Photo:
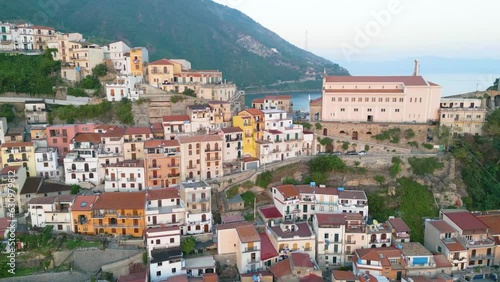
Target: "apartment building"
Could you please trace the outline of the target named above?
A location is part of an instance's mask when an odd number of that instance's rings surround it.
[[[274,247],[278,252],[281,257],[287,257],[293,252],[298,252],[307,253],[313,259],[316,255],[316,236],[307,222],[283,222],[278,225],[272,226],[267,226],[267,232]]]
[[[309,119],[311,121],[319,121],[321,120],[322,110],[322,97],[312,100],[309,101],[309,110],[310,114]]]
[[[58,179],[63,175],[62,171],[58,164],[58,155],[57,148],[44,147],[40,147],[35,149],[36,170],[38,175],[45,178]]]
[[[99,196],[95,195],[77,195],[72,205],[71,210],[71,216],[73,223],[73,232],[77,234],[81,234],[92,235],[97,234],[96,230],[92,221],[93,215],[93,206]]]
[[[71,206],[75,198],[75,195],[59,195],[61,196],[35,198],[31,199],[28,204],[28,214],[29,212],[32,227],[40,227],[53,226],[53,232],[59,232],[70,233],[72,230],[71,211]]]
[[[26,178],[26,168],[22,166],[6,166],[8,167],[3,167],[0,171],[0,218],[10,217],[10,214],[19,212],[20,192],[25,184]],[[14,192],[15,196],[13,199],[10,194],[8,194]]]
[[[185,219],[187,228],[184,234],[190,235],[197,234],[208,233],[212,231],[211,191],[211,187],[204,182],[185,182],[180,185],[180,190],[179,190],[181,198],[184,203],[186,210],[186,214]]]
[[[361,122],[425,123],[439,120],[439,105],[441,97],[441,86],[428,81],[418,74],[418,65],[413,76],[324,76],[323,81],[321,120],[339,122]]]
[[[122,127],[116,126],[100,125],[95,128],[94,133],[101,133],[101,142],[98,147],[98,151],[97,154],[99,166],[98,167],[98,175],[102,182],[105,177],[105,168],[111,164],[115,164],[124,160],[124,154],[123,150],[124,146],[124,136],[126,129]]]
[[[255,142],[258,140],[262,140],[264,133],[264,113],[257,109],[250,108],[239,112],[238,115],[233,117],[233,126],[241,128],[243,131],[244,136],[243,147],[243,153],[244,157],[257,157],[257,150],[258,144]]]
[[[293,105],[291,96],[283,95],[268,95],[263,98],[253,99],[251,103],[253,108],[264,110],[281,110],[289,113],[293,112]]]
[[[313,217],[313,230],[317,237],[317,241],[315,245],[317,256],[317,261],[320,267],[327,267],[341,265],[345,262],[343,261],[344,255],[344,244],[346,220],[345,214],[336,214],[316,213]]]
[[[30,51],[35,50],[35,40],[33,28],[31,24],[26,23],[22,24],[19,24],[11,26],[11,30],[13,45],[13,50],[19,50]]]
[[[143,76],[118,76],[114,82],[106,84],[105,88],[106,90],[106,99],[111,102],[120,101],[125,98],[132,101],[137,101],[145,92],[143,88],[141,88],[139,84],[143,82]]]
[[[147,67],[148,73],[148,84],[155,87],[160,88],[165,84],[166,85],[174,82],[174,75],[180,73],[182,70],[182,65],[178,63],[164,58],[153,62],[149,63]]]
[[[368,200],[364,191],[349,190],[345,190],[341,186],[338,189],[338,198],[339,212],[346,213],[357,213],[362,215],[366,219],[368,216]]]
[[[178,140],[149,140],[144,142],[144,149],[145,157],[144,161],[146,176],[146,184],[148,188],[163,188],[179,184],[181,179],[181,155],[180,144]]]
[[[191,105],[187,106],[186,111],[188,116],[190,117],[192,129],[193,133],[197,131],[202,132],[202,131],[206,132],[211,129],[211,120],[213,119],[212,114],[211,107],[207,104],[200,105]]]
[[[124,154],[124,159],[139,160],[144,160],[145,155],[144,152],[144,142],[148,140],[152,140],[154,137],[150,127],[131,127],[126,129],[124,136],[124,146],[123,150]]]
[[[209,101],[208,104],[212,111],[212,117],[210,122],[211,124],[211,128],[220,129],[227,127],[231,127],[232,125],[232,116],[231,105],[229,102],[223,101]]]
[[[95,234],[103,234],[105,233],[113,235],[130,235],[134,237],[143,237],[145,226],[146,228],[144,219],[146,204],[146,194],[143,192],[103,192],[92,205],[92,215],[91,222],[94,226]]]
[[[232,162],[242,158],[243,146],[242,147],[243,137],[243,132],[241,128],[237,127],[226,127],[221,129],[219,133],[224,139],[223,159],[224,162]]]
[[[172,277],[179,275],[185,279],[180,281],[187,281],[185,269],[185,262],[182,256],[182,251],[180,247],[172,247],[174,248],[159,249],[155,249],[151,251],[151,256],[149,262],[150,282],[168,281]]]
[[[5,22],[0,22],[0,50],[3,51],[9,51],[14,50],[14,47],[12,33],[13,26],[11,23]]]
[[[149,227],[158,227],[163,226],[170,227],[175,226],[182,236],[185,234],[186,228],[185,223],[186,209],[183,200],[182,201],[178,188],[173,188],[152,189],[148,190],[147,194],[146,221],[146,225]]]
[[[9,127],[5,135],[5,143],[15,143],[24,142],[26,133],[25,127],[14,127],[16,128],[11,127],[10,129]]]
[[[161,227],[147,228],[145,231],[145,239],[147,247],[148,253],[148,257],[151,258],[151,254],[153,250],[162,249],[175,248],[181,246],[181,242],[180,237],[181,236],[179,228],[174,226],[167,227],[163,226]]]
[[[71,186],[57,183],[53,182],[45,182],[42,177],[28,177],[25,181],[23,186],[19,193],[18,202],[19,213],[25,213],[28,209],[28,203],[31,199],[35,198],[48,197],[53,197],[63,195],[71,195]]]
[[[51,125],[46,127],[45,130],[47,138],[47,147],[53,147],[57,148],[59,160],[62,163],[63,159],[70,150],[70,143],[77,133],[93,133],[97,125],[95,124],[64,124],[62,125]]]
[[[146,189],[146,179],[144,161],[142,160],[125,160],[115,163],[113,163],[103,166],[104,172],[104,177],[102,178],[104,181],[104,191],[109,192],[136,192],[141,191]]]
[[[218,101],[231,101],[236,94],[237,90],[237,86],[232,83],[221,82],[214,84],[204,84],[200,85],[197,91],[197,97],[204,99]]]
[[[495,252],[494,265],[496,265],[500,264],[500,225],[498,224],[500,221],[500,213],[497,211],[485,211],[487,212],[483,212],[480,214],[476,214],[476,217],[480,220],[486,225],[488,226],[488,229],[490,237],[494,239],[495,243]]]
[[[314,139],[314,134],[312,131],[304,130],[303,133],[303,137],[304,139],[302,143],[302,146],[301,151],[302,149],[301,155],[308,156],[317,154],[316,153],[314,150],[314,143],[315,137]]]
[[[428,250],[424,246],[417,242],[405,242],[397,245],[406,261],[406,275],[411,276],[425,276],[431,278],[435,277],[442,274],[451,274],[452,264],[448,261],[444,255],[440,254],[434,255]]]
[[[273,275],[274,281],[280,282],[291,281],[306,281],[317,282],[324,281],[322,277],[322,273],[313,258],[306,254],[302,253],[292,253],[289,257],[283,260],[272,266],[269,270]]]
[[[65,156],[64,161],[65,183],[68,184],[78,184],[82,182],[88,182],[96,185],[100,183],[100,180],[98,176],[98,149],[101,142],[102,133],[77,133],[70,143],[70,152]]]
[[[261,253],[263,250],[261,247],[261,238],[252,224],[247,222],[239,222],[235,223],[220,224],[216,226],[217,231],[218,243],[217,243],[219,255],[228,254],[236,254],[236,265],[240,273],[255,272],[262,269]],[[275,248],[271,245],[273,249]]]
[[[486,121],[487,109],[482,106],[482,99],[460,98],[441,98],[440,108],[439,112],[440,116],[440,125],[449,127],[450,131],[453,136],[474,135],[481,135],[483,126]]]
[[[127,44],[122,41],[118,41],[116,42],[110,43],[105,53],[105,57],[110,59],[116,71],[122,75],[128,75],[130,71],[130,64],[127,60],[126,54],[130,52],[130,48]]]
[[[403,220],[402,218],[397,218],[392,216],[391,215],[387,221],[388,226],[392,228],[392,237],[391,239],[392,245],[396,245],[402,243],[409,242],[411,238],[411,230],[408,226]]]
[[[34,101],[25,101],[25,113],[27,124],[47,124],[48,120],[48,109],[46,104],[44,100],[40,100],[36,101],[32,100]]]
[[[14,142],[12,143],[3,143],[0,147],[0,155],[2,162],[2,167],[13,166],[22,166],[26,168],[27,174],[28,177],[36,175],[36,168],[35,147],[32,142]]]
[[[147,49],[143,47],[133,47],[135,48],[130,48],[129,56],[130,60],[130,75],[135,76],[144,76],[145,72],[145,64],[149,62],[149,54]]]
[[[56,35],[55,29],[51,27],[41,26],[32,26],[34,37],[34,41],[35,45],[33,49],[42,51],[47,49],[48,48],[47,43],[53,41],[57,38]]]
[[[72,45],[75,43],[79,44],[85,42],[85,39],[83,39],[83,35],[79,33],[61,33],[57,32],[55,39],[47,43],[48,47],[53,49],[57,49],[57,52],[52,52],[52,56],[55,60],[59,60],[63,62],[63,63],[67,63],[71,62],[70,56],[72,56],[72,52],[74,48]]]
[[[37,148],[40,147],[47,147],[47,141],[45,129],[46,125],[35,125],[30,128],[29,132],[31,140]]]
[[[181,179],[185,181],[188,180],[201,180],[218,178],[223,176],[223,167],[222,162],[223,150],[223,137],[216,135],[199,135],[197,136],[179,136],[178,139],[181,145]]]
[[[393,247],[386,247],[384,248],[372,248],[355,250],[355,255],[353,259],[353,272],[355,275],[366,274],[376,276],[384,276],[389,279],[400,280],[402,276],[406,276],[406,262],[400,249]]]
[[[162,122],[164,134],[164,139],[173,139],[177,136],[188,135],[193,132],[193,128],[191,123],[191,119],[189,115],[173,115],[169,116],[162,116]]]

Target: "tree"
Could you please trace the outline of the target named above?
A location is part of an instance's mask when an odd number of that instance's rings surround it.
[[[487,121],[483,128],[483,131],[486,136],[490,136],[491,137],[496,136],[500,136],[500,109],[497,109],[491,113],[488,117]]]
[[[104,63],[103,63],[96,65],[92,70],[92,75],[95,77],[102,77],[107,75],[107,73],[108,69],[106,64]]]
[[[76,195],[81,191],[81,187],[79,185],[73,184],[75,185],[71,185],[71,193],[72,195]]]
[[[182,251],[185,255],[189,255],[190,254],[194,251],[196,244],[196,238],[195,238],[191,236],[185,239],[181,242],[181,247]]]
[[[381,184],[385,183],[386,180],[384,176],[380,175],[376,175],[375,177],[374,175],[374,179],[379,185],[383,185]]]
[[[327,175],[325,172],[315,171],[311,173],[311,180],[316,183],[321,184],[326,184],[326,183],[328,179]]]
[[[193,97],[196,97],[196,93],[193,89],[187,88],[186,88],[183,93],[185,95]]]
[[[321,130],[322,128],[322,127],[321,123],[317,122],[315,123],[315,127],[317,130]]]
[[[14,106],[15,105],[7,103],[5,104],[1,104],[0,107],[0,117],[4,117],[6,118],[8,122],[12,122],[15,119]]]
[[[311,172],[324,172],[341,171],[345,170],[346,166],[343,160],[341,159],[337,156],[319,156],[309,161],[309,167]]]
[[[434,134],[438,139],[438,144],[441,145],[447,146],[449,145],[451,140],[451,136],[450,127],[442,125],[435,129]]]

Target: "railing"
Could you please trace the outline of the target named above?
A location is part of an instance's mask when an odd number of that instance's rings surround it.
[[[187,169],[195,169],[198,167],[194,166],[188,166]]]
[[[251,252],[258,251],[261,250],[257,247],[245,247],[243,252]]]
[[[250,133],[245,133],[245,137],[251,137],[254,135]]]
[[[180,175],[180,173],[177,173],[173,174],[168,174],[168,177],[179,177]]]
[[[169,165],[168,163],[168,167],[178,167],[181,165],[179,163],[175,163],[175,164],[170,163]]]
[[[136,182],[137,180],[137,178],[127,178],[127,180],[126,178],[127,182]]]
[[[40,162],[44,162],[53,161],[53,158],[51,157],[47,158],[38,158],[37,161]]]
[[[211,148],[207,149],[206,147],[205,152],[219,152],[223,149],[219,148]]]
[[[154,176],[149,176],[150,181],[151,180],[156,179],[161,179],[161,175],[152,175]]]
[[[220,156],[218,157],[216,157],[206,158],[206,161],[218,161],[219,160],[220,162],[221,158]]]
[[[261,262],[260,261],[259,259],[258,261],[256,257],[255,259],[247,259],[247,263],[249,264],[253,264]]]
[[[356,240],[348,240],[344,243],[349,244],[356,244]]]
[[[156,170],[161,168],[161,165],[153,165],[155,166],[151,165],[153,166],[149,166],[149,169]]]

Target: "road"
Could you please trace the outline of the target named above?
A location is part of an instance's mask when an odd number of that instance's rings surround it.
[[[79,99],[64,100],[52,99],[40,99],[36,97],[0,97],[0,103],[23,103],[26,101],[40,100],[44,100],[47,104],[66,105],[74,105],[76,106],[85,105],[89,103],[89,99],[87,99],[84,102],[85,98]]]

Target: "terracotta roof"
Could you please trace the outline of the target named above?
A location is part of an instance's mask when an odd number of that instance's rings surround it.
[[[125,134],[128,135],[145,134],[151,134],[152,132],[150,128],[148,127],[130,127],[126,129]]]
[[[164,58],[150,63],[148,64],[150,65],[174,65],[175,63],[167,59]]]
[[[10,222],[9,221],[10,219],[6,217],[2,217],[1,219],[0,217],[0,230],[2,230],[2,231],[6,229],[10,226]],[[3,236],[3,233],[5,232],[0,232],[0,236]]]
[[[402,89],[326,89],[325,92],[328,93],[404,93],[404,90]]]
[[[10,175],[14,176],[15,174],[21,166],[7,166],[1,169],[0,175]]]
[[[121,275],[117,282],[142,282],[147,281],[147,272],[138,272],[140,273],[135,273],[127,275]]]
[[[380,248],[374,248],[358,249],[355,251],[359,258],[366,260],[381,261],[382,258],[393,257],[401,257],[402,253],[401,250],[400,250],[395,247],[384,247]],[[380,256],[381,253],[384,256]]]
[[[273,274],[268,271],[256,271],[258,272],[245,273],[241,273],[240,276],[243,277],[254,277],[252,276],[256,275],[264,277],[268,277],[272,278]]]
[[[121,127],[115,127],[117,128],[110,129],[105,132],[105,133],[101,136],[106,138],[119,137],[123,137],[126,131],[126,129]]]
[[[338,190],[337,188],[329,187],[322,188],[318,187],[317,186],[313,187],[309,185],[295,185],[295,189],[297,190],[299,194],[308,194],[327,195],[338,195]]]
[[[293,253],[291,254],[292,262],[294,267],[300,267],[313,268],[314,266],[309,255],[306,253]]]
[[[216,225],[216,229],[219,230],[235,229],[236,227],[241,226],[251,225],[254,226],[250,223],[245,221],[246,222],[235,222],[231,223],[221,224]]]
[[[100,125],[96,127],[95,126],[95,130],[102,130],[106,131],[118,128],[118,126],[112,125]]]
[[[494,235],[500,235],[500,214],[493,214],[489,215],[481,215],[476,217],[483,222],[483,223],[489,227],[489,232]]]
[[[149,148],[168,147],[176,147],[180,146],[180,144],[178,140],[148,140],[144,142],[144,148]]]
[[[450,267],[452,267],[452,265],[448,260],[444,254],[435,254],[437,255],[432,255],[434,256],[434,260],[437,268]]]
[[[96,195],[88,195],[86,196],[77,196],[72,206],[72,211],[88,211],[92,210],[93,205],[96,200],[97,200],[98,196]]]
[[[291,96],[285,95],[268,95],[264,97],[264,99],[271,100],[291,100],[292,98]]]
[[[253,108],[249,108],[245,110],[247,112],[252,115],[263,115],[263,112],[261,110]]]
[[[180,274],[182,275],[171,276],[166,279],[167,282],[187,282],[189,281],[186,274]]]
[[[223,141],[223,139],[221,136],[215,135],[198,135],[196,136],[179,136],[178,138],[181,144],[189,143],[202,142],[208,142]]]
[[[226,134],[230,133],[234,133],[243,132],[243,130],[239,127],[224,127],[226,128],[222,128],[221,131]]]
[[[159,189],[150,189],[147,194],[147,199],[148,201],[152,200],[167,199],[173,199],[180,198],[180,196],[179,191],[175,188],[163,188]]]
[[[464,212],[448,212],[444,213],[446,216],[460,228],[464,231],[480,230],[484,230],[488,228],[488,226],[484,224],[484,223],[471,213],[467,211],[462,211]]]
[[[423,78],[422,76],[326,76],[326,82],[339,83],[372,83],[370,82],[377,83],[403,83],[408,86],[426,86],[427,82]]]
[[[255,242],[260,241],[260,237],[255,228],[253,225],[245,225],[241,226],[235,227],[241,242],[244,243]]]
[[[106,209],[136,209],[140,210],[145,208],[145,192],[103,192],[94,204],[92,210]]]
[[[430,84],[428,85],[435,86],[440,86],[438,84],[428,81],[426,81]]]
[[[162,123],[152,123],[151,127],[153,132],[159,132],[163,133],[163,128],[164,128]]]
[[[254,99],[250,102],[253,103],[264,103],[264,99],[260,98],[255,98],[257,99]]]
[[[43,181],[43,178],[41,177],[28,177],[25,182],[21,190],[20,194],[29,194],[36,193],[41,185]]]
[[[43,26],[39,26],[33,25],[35,26],[31,26],[31,28],[36,29],[40,29],[51,30],[55,30],[54,28],[50,27]],[[55,35],[54,33],[53,35]]]
[[[315,216],[320,227],[325,226],[337,226],[344,225],[346,222],[346,218],[344,214],[332,214],[316,213]]]
[[[158,233],[168,231],[178,231],[177,234],[180,234],[180,230],[179,226],[162,226],[160,227],[150,227],[145,230],[144,231],[145,236],[148,238],[161,236],[162,235],[157,235],[154,233]]]
[[[400,218],[393,218],[388,220],[391,225],[396,231],[397,232],[410,232],[411,230],[404,221]]]
[[[292,271],[289,259],[285,259],[275,264],[269,268],[269,271],[272,273],[276,280],[277,280],[284,276],[288,275],[292,273]]]
[[[245,163],[249,162],[253,162],[258,161],[260,160],[254,157],[245,157],[240,160]]]
[[[102,134],[100,133],[78,133],[74,136],[73,141],[76,142],[89,142],[94,144],[98,144],[101,143],[101,138]]]
[[[456,232],[456,230],[446,222],[443,220],[433,220],[435,221],[430,221],[429,224],[430,224],[436,228],[440,233],[451,233]]]
[[[263,207],[259,208],[259,209],[266,219],[281,218],[282,216],[282,215],[278,209],[274,206],[270,207]]]
[[[451,252],[453,252],[466,251],[466,249],[459,240],[455,239],[449,239],[447,240],[443,239],[442,241],[445,247]]]
[[[322,277],[316,275],[311,273],[312,274],[310,274],[306,276],[301,278],[300,281],[301,282],[320,282],[324,281]]]
[[[264,261],[268,260],[272,258],[278,257],[279,255],[274,247],[271,242],[267,234],[268,233],[260,233],[259,236],[260,236],[261,248],[261,260]]]
[[[14,142],[10,143],[5,143],[0,146],[3,148],[22,147],[26,147],[33,146],[33,142]]]
[[[215,282],[219,281],[218,276],[216,273],[204,273],[203,276],[203,281],[206,282]]]
[[[190,121],[190,117],[187,115],[172,115],[170,116],[163,116],[162,119],[164,123],[173,122],[186,121]]]
[[[221,221],[223,224],[228,223],[241,222],[246,221],[241,213],[236,213],[238,214],[231,214],[221,215]]]
[[[47,197],[33,198],[30,200],[28,204],[43,204],[64,203],[72,203],[77,195],[59,195],[57,196]]]
[[[321,104],[322,102],[322,97],[320,97],[315,99],[314,99],[310,101],[310,104]]]
[[[299,194],[295,188],[294,185],[290,185],[284,185],[276,186],[275,188],[282,194],[284,198],[297,197],[299,196]]]
[[[281,228],[280,226],[275,226],[269,227],[275,234],[281,238],[293,238],[297,236],[298,238],[302,238],[311,237],[313,234],[307,222],[299,222],[301,223],[296,223],[296,227],[294,231],[290,231],[284,232]]]
[[[352,281],[357,280],[352,271],[345,271],[337,270],[333,270],[332,273],[332,277],[335,278],[331,280],[348,280]]]
[[[278,130],[272,129],[270,130],[265,130],[271,134],[275,134],[273,135],[278,134],[282,134],[282,132]]]
[[[364,191],[346,190],[342,190],[344,191],[338,191],[338,195],[339,199],[349,199],[368,200]]]

